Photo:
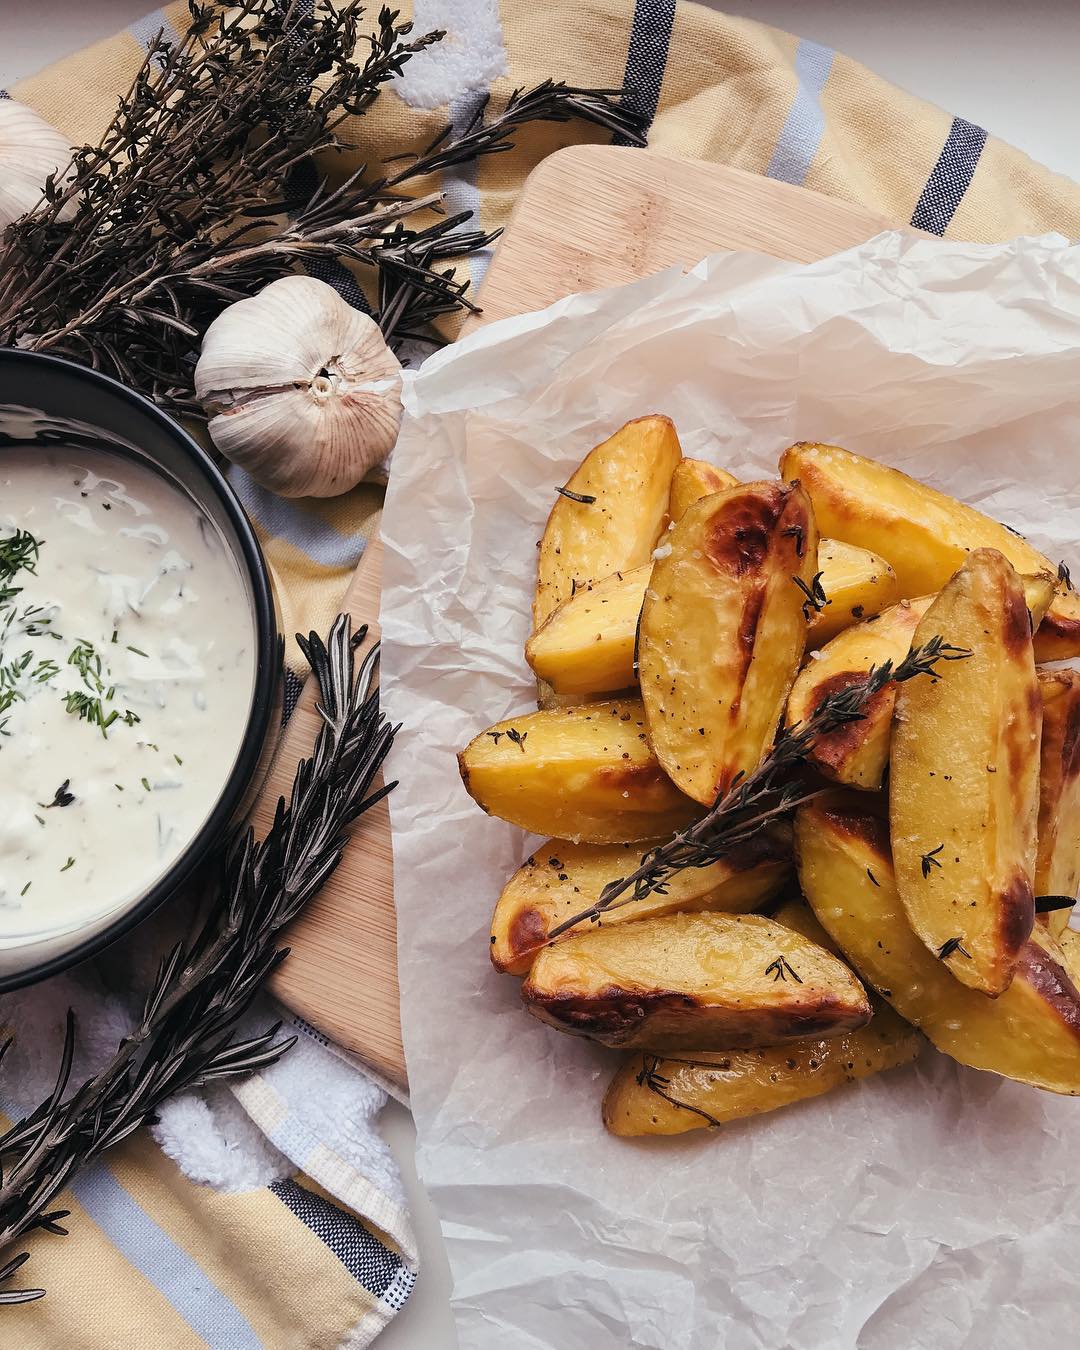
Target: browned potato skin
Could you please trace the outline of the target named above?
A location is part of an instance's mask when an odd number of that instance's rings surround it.
[[[940,664],[935,677],[911,679],[898,687],[890,755],[890,828],[897,887],[911,926],[932,954],[939,954],[957,979],[993,998],[1007,990],[1034,921],[1033,884],[1037,833],[1041,704],[1033,657],[1029,618],[1022,582],[1003,555],[994,549],[975,549],[924,614],[912,642],[918,647],[937,635],[971,652],[969,658]]]
[[[795,681],[789,697],[785,721],[788,726],[807,721],[827,696],[866,682],[870,668],[891,661],[895,666],[908,654],[918,624],[935,597],[925,596],[899,602],[879,615],[842,631],[807,662]],[[867,703],[866,716],[820,739],[810,759],[824,776],[844,786],[873,791],[879,789],[888,759],[897,687],[888,684]],[[1048,573],[1022,577],[1027,604],[1036,624],[1053,598],[1053,579]]]
[[[605,1093],[602,1111],[605,1128],[618,1137],[669,1136],[709,1128],[771,1111],[827,1093],[837,1087],[913,1061],[923,1044],[921,1037],[886,1004],[877,1004],[869,1026],[828,1039],[797,1040],[782,1046],[746,1050],[690,1051],[678,1059],[643,1053],[630,1058],[617,1072]]]
[[[797,443],[784,452],[780,461],[781,476],[787,481],[798,479],[809,493],[821,533],[879,552],[893,565],[902,596],[925,595],[939,590],[962,564],[967,553],[982,546],[999,550],[1020,573],[1056,572],[1056,565],[999,522],[895,469],[837,447],[815,443]],[[1080,656],[1080,593],[1069,590],[1063,581],[1035,637],[1037,662]]]
[[[1022,951],[1011,986],[997,999],[991,999],[955,980],[946,965],[928,952],[909,925],[896,889],[886,822],[872,813],[876,804],[863,794],[835,793],[802,807],[796,815],[796,852],[801,886],[818,918],[855,969],[909,1022],[919,1028],[937,1048],[962,1063],[1062,1094],[1080,1095],[1080,996],[1063,950],[1045,930],[1038,926]]]
[[[832,1036],[866,1024],[871,1006],[859,982],[839,960],[792,930],[760,916],[711,913],[674,914],[581,933],[544,950],[536,957],[521,994],[530,1013],[566,1033],[592,1038],[611,1047],[661,1050],[747,1048],[812,1036]]]
[[[895,575],[887,561],[872,551],[836,540],[822,538],[819,542],[818,559],[822,586],[828,598],[826,607],[812,615],[809,623],[808,646],[820,646],[852,623],[877,614],[901,598]],[[679,521],[691,505],[703,497],[737,485],[739,480],[726,471],[700,459],[684,458],[672,476],[670,513],[672,521]]]
[[[638,698],[533,712],[505,720],[479,734],[458,757],[460,774],[467,791],[484,810],[534,833],[599,843],[653,840],[673,833],[696,817],[699,809],[676,789],[660,768],[644,737],[644,714]],[[514,742],[508,733],[512,730],[525,742]]]
[[[613,573],[645,565],[667,523],[672,474],[682,455],[674,425],[667,417],[652,415],[630,421],[589,453],[565,485],[568,490],[597,499],[589,505],[558,495],[540,542],[537,586],[533,609],[534,629],[576,590]]]
[[[823,538],[819,541],[818,560],[822,586],[828,599],[826,607],[811,616],[807,641],[809,647],[820,647],[852,624],[877,615],[901,599],[895,574],[887,561],[874,552],[837,540]]]
[[[509,880],[498,900],[491,924],[490,956],[495,969],[515,975],[526,975],[539,951],[549,943],[548,931],[597,902],[605,885],[635,870],[645,849],[641,844],[594,845],[551,839],[541,846]],[[586,921],[567,930],[556,942],[577,932],[677,912],[712,910],[734,913],[748,912],[768,902],[791,876],[791,832],[786,824],[763,832],[708,867],[684,869],[672,878],[665,891],[609,909],[595,924]]]
[[[811,659],[795,680],[787,705],[786,722],[789,726],[807,721],[827,697],[851,687],[866,685],[870,669],[887,661],[898,663],[907,655],[918,624],[934,598],[930,596],[900,602],[877,617],[843,631],[822,649],[818,659]],[[867,705],[864,720],[850,723],[820,739],[810,759],[821,773],[833,781],[864,790],[879,789],[888,755],[897,687],[890,684],[879,690]]]
[[[558,607],[532,635],[525,646],[526,659],[546,690],[539,706],[562,706],[601,694],[631,689],[637,680],[634,664],[638,620],[653,569],[652,565],[614,574],[577,593]],[[895,579],[889,566],[876,555],[834,540],[819,541],[818,561],[822,587],[831,600],[824,610],[811,616],[807,643],[818,647],[865,616],[872,616],[895,599]]]
[[[753,771],[772,741],[803,651],[806,635],[805,598],[793,578],[810,587],[817,570],[817,532],[807,497],[799,486],[763,482],[741,485],[709,496],[692,505],[668,536],[669,554],[656,560],[642,609],[638,646],[639,676],[650,742],[662,767],[682,791],[705,804],[727,791],[737,773]]]
[[[1035,891],[1037,895],[1075,895],[1080,881],[1080,674],[1074,670],[1039,671],[1038,679],[1043,708],[1037,855],[1035,873]],[[1068,925],[1070,910],[1061,909],[1037,917],[1059,938]]]
[[[737,485],[738,481],[732,474],[705,461],[685,457],[676,467],[671,480],[670,515],[672,521],[679,521],[692,504],[704,497]]]

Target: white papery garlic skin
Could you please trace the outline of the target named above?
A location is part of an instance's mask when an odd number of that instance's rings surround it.
[[[283,497],[334,496],[351,489],[387,456],[396,438],[402,414],[400,363],[389,349],[375,321],[346,303],[330,285],[313,278],[293,274],[270,283],[256,296],[233,303],[211,324],[204,338],[195,376],[195,391],[209,419],[209,432],[217,448],[261,485]]]
[[[10,99],[0,99],[0,231],[35,206],[42,197],[46,179],[69,165],[73,149],[64,136],[29,107]],[[74,203],[69,203],[61,214],[62,220],[74,212]]]

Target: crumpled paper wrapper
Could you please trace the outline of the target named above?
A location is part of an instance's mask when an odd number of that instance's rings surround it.
[[[392,798],[403,1023],[422,1177],[440,1213],[454,1277],[454,1303],[462,1350],[779,1350],[945,1350],[952,1347],[1011,1350],[1075,1328],[1074,1271],[1080,1263],[1080,1104],[957,1066],[928,1049],[919,1063],[783,1111],[673,1140],[617,1141],[603,1132],[599,1103],[617,1056],[544,1027],[520,1010],[517,982],[488,965],[488,922],[501,886],[535,841],[477,809],[460,785],[454,753],[487,724],[534,706],[535,691],[524,658],[538,539],[555,493],[584,454],[626,419],[659,410],[674,418],[686,454],[709,458],[743,478],[775,476],[778,452],[799,438],[833,442],[894,464],[1022,530],[1053,559],[1077,560],[1080,535],[1080,252],[1058,237],[978,247],[888,235],[808,267],[738,253],[711,257],[687,275],[672,271],[491,326],[429,360],[408,390],[408,420],[397,450],[385,519],[383,690],[390,719],[403,721],[387,776],[402,779]]]

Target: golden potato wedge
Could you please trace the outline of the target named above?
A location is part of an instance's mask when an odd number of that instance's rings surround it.
[[[939,956],[959,981],[995,998],[1007,988],[1034,921],[1034,874],[1038,817],[1041,704],[1032,650],[1029,616],[1020,579],[1001,553],[992,549],[975,549],[927,610],[913,637],[915,647],[939,635],[972,655],[939,666],[935,677],[911,679],[897,688],[890,756],[889,804],[892,853],[898,891],[912,927],[931,953]]]
[[[608,843],[656,839],[673,833],[698,815],[700,810],[674,787],[658,764],[644,737],[644,715],[640,700],[628,699],[534,712],[503,721],[479,734],[458,757],[460,773],[467,791],[484,810],[529,831],[577,841]]]
[[[637,687],[622,687],[612,690],[594,691],[571,693],[559,693],[545,681],[537,679],[537,708],[541,710],[561,709],[580,706],[588,702],[607,701],[621,697],[635,699],[639,696]]]
[[[874,803],[864,796],[839,793],[801,807],[796,817],[796,853],[801,886],[817,917],[861,976],[939,1049],[960,1062],[1058,1093],[1080,1095],[1080,997],[1061,949],[1048,932],[1037,927],[1022,950],[1011,985],[997,1000],[955,980],[946,965],[927,950],[910,926],[896,888],[886,823],[868,810]]]
[[[1035,872],[1035,891],[1037,895],[1066,895],[1075,897],[1080,879],[1080,672],[1065,669],[1039,672],[1038,679],[1043,711],[1041,748],[1038,841]],[[1040,920],[1058,937],[1067,926],[1070,912],[1067,908],[1040,915]]]
[[[831,445],[799,443],[784,451],[779,464],[784,481],[799,480],[811,497],[819,529],[826,535],[882,553],[893,566],[902,596],[913,597],[938,591],[962,564],[967,553],[982,546],[998,549],[1020,573],[1056,572],[1058,567],[1018,535],[990,517],[890,467]],[[1035,637],[1036,660],[1042,662],[1080,655],[1080,596],[1062,580]]]
[[[620,571],[591,585],[560,605],[530,637],[525,648],[526,659],[536,675],[561,695],[625,689],[636,683],[634,656],[638,620],[652,569],[651,564],[624,573]]]
[[[646,1052],[633,1056],[616,1073],[605,1094],[601,1113],[608,1132],[621,1137],[679,1134],[761,1114],[826,1093],[839,1086],[911,1062],[923,1044],[918,1033],[885,1004],[877,1004],[868,1026],[832,1038],[797,1040],[782,1046],[746,1050],[690,1051],[680,1058],[661,1057]]]
[[[526,659],[537,676],[555,694],[580,701],[581,696],[628,690],[637,682],[634,659],[638,619],[652,571],[652,564],[600,580],[561,604],[532,635],[525,646]],[[819,543],[818,561],[822,590],[832,599],[823,611],[814,614],[809,624],[808,644],[819,645],[863,616],[877,615],[879,604],[890,604],[894,579],[887,563],[865,550],[823,538]],[[549,698],[540,706],[559,706]],[[684,461],[677,472],[693,461]]]
[[[692,505],[703,497],[737,485],[738,480],[728,472],[705,461],[685,457],[676,467],[671,480],[670,515],[671,521],[678,521]]]
[[[935,597],[927,596],[901,601],[878,616],[841,632],[809,660],[795,681],[789,698],[785,720],[788,726],[807,721],[827,696],[865,682],[870,669],[887,661],[897,664],[908,654],[916,627]],[[895,686],[886,686],[868,703],[865,717],[821,738],[810,759],[824,776],[844,785],[869,790],[879,788],[888,759],[896,692]],[[1053,578],[1045,573],[1022,578],[1028,607],[1036,623],[1054,596]]]
[[[875,616],[901,599],[896,577],[888,562],[875,553],[838,540],[823,538],[819,542],[818,557],[821,585],[827,599],[826,607],[811,614],[807,643],[808,647],[820,647],[840,632],[863,619]]]
[[[900,602],[875,618],[856,625],[837,635],[806,665],[794,682],[787,705],[786,722],[789,726],[808,720],[826,698],[853,686],[866,684],[869,671],[889,660],[895,665],[908,654],[916,628],[933,598],[929,596]],[[811,758],[816,767],[831,780],[870,791],[879,788],[887,761],[897,686],[887,685],[868,702],[864,720],[849,723],[819,740]]]
[[[533,627],[539,626],[558,605],[579,589],[619,571],[625,571],[647,564],[668,519],[671,477],[682,455],[674,425],[667,417],[654,415],[634,419],[589,453],[568,481],[564,490],[595,500],[582,502],[560,494],[549,515],[540,544],[537,586],[533,609]]]
[[[790,894],[771,910],[767,916],[786,927],[793,929],[804,937],[822,947],[835,956],[842,958],[842,954],[829,934],[825,931],[802,894]]]
[[[583,932],[547,948],[537,956],[522,989],[523,1002],[533,1015],[564,1032],[591,1038],[613,1047],[665,1050],[739,1048],[776,1044],[803,1037],[837,1035],[865,1024],[871,1015],[868,1000],[859,982],[841,961],[790,929],[761,916],[712,913],[675,914]]]
[[[702,499],[690,508],[668,536],[666,555],[656,560],[642,609],[638,648],[639,675],[650,743],[667,774],[688,796],[706,804],[727,790],[738,773],[754,769],[773,739],[804,649],[807,623],[803,608],[817,573],[817,533],[809,503],[801,488],[764,482],[741,485]]]
[[[500,896],[492,919],[490,953],[492,963],[498,970],[517,975],[527,974],[538,952],[547,944],[549,930],[596,903],[605,885],[630,873],[638,866],[644,849],[641,844],[594,845],[552,839],[543,844],[511,878]],[[611,909],[594,925],[587,921],[566,931],[565,938],[576,932],[679,911],[715,910],[732,913],[749,912],[770,900],[791,875],[791,832],[787,824],[765,831],[708,867],[686,869],[673,875],[665,890]]]
[[[812,615],[809,624],[808,646],[821,646],[843,629],[864,618],[874,616],[901,598],[895,575],[889,563],[874,552],[836,540],[822,538],[819,542],[818,557],[822,588],[828,599],[826,606]],[[726,471],[701,460],[685,457],[674,471],[671,488],[670,515],[672,521],[680,520],[688,508],[702,497],[737,485],[739,480]]]

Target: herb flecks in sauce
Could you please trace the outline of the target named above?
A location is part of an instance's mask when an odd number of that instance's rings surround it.
[[[183,851],[201,828],[236,758],[248,717],[254,673],[253,635],[243,581],[215,529],[188,498],[143,465],[96,452],[11,448],[0,451],[0,948],[107,911],[146,889]]]

